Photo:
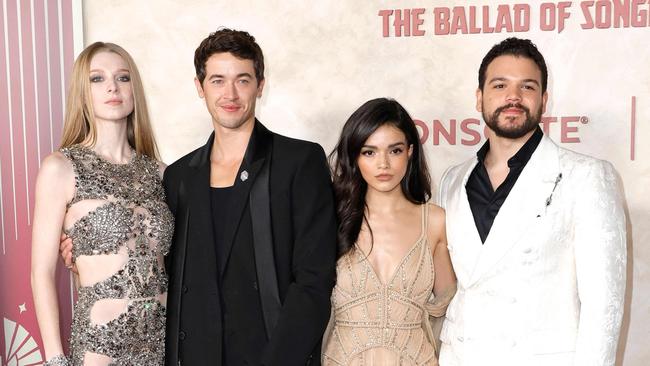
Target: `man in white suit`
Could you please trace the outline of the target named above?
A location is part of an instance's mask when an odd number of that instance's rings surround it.
[[[474,158],[449,169],[442,178],[438,203],[446,209],[448,245],[458,280],[458,292],[449,307],[441,336],[440,366],[502,365],[613,365],[623,311],[626,266],[625,219],[616,172],[609,163],[561,148],[544,135],[539,126],[548,99],[546,63],[532,41],[510,38],[494,46],[484,58],[480,67],[476,107],[486,121],[488,140]]]

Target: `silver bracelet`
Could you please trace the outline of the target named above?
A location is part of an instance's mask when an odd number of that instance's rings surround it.
[[[44,363],[43,366],[69,366],[70,364],[68,360],[63,354],[59,354]]]

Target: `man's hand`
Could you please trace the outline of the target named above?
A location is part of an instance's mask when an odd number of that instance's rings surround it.
[[[73,272],[73,273],[78,274],[78,271],[72,257],[72,247],[73,249],[72,239],[67,236],[66,234],[62,234],[60,240],[60,245],[59,249],[61,257],[64,262],[65,266]]]

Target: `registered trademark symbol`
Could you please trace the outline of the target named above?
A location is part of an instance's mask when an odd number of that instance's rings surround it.
[[[584,116],[580,117],[580,122],[583,124],[588,124],[589,122],[589,118],[587,116]]]

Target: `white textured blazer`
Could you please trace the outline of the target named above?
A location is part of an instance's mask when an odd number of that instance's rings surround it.
[[[448,247],[458,280],[458,290],[448,309],[441,336],[440,366],[507,365],[613,365],[623,312],[626,270],[626,225],[618,176],[610,163],[573,152],[559,147],[545,136],[523,170],[496,217],[485,243],[481,244],[465,189],[470,174],[478,161],[474,158],[445,172],[441,182],[438,201],[446,210]]]

